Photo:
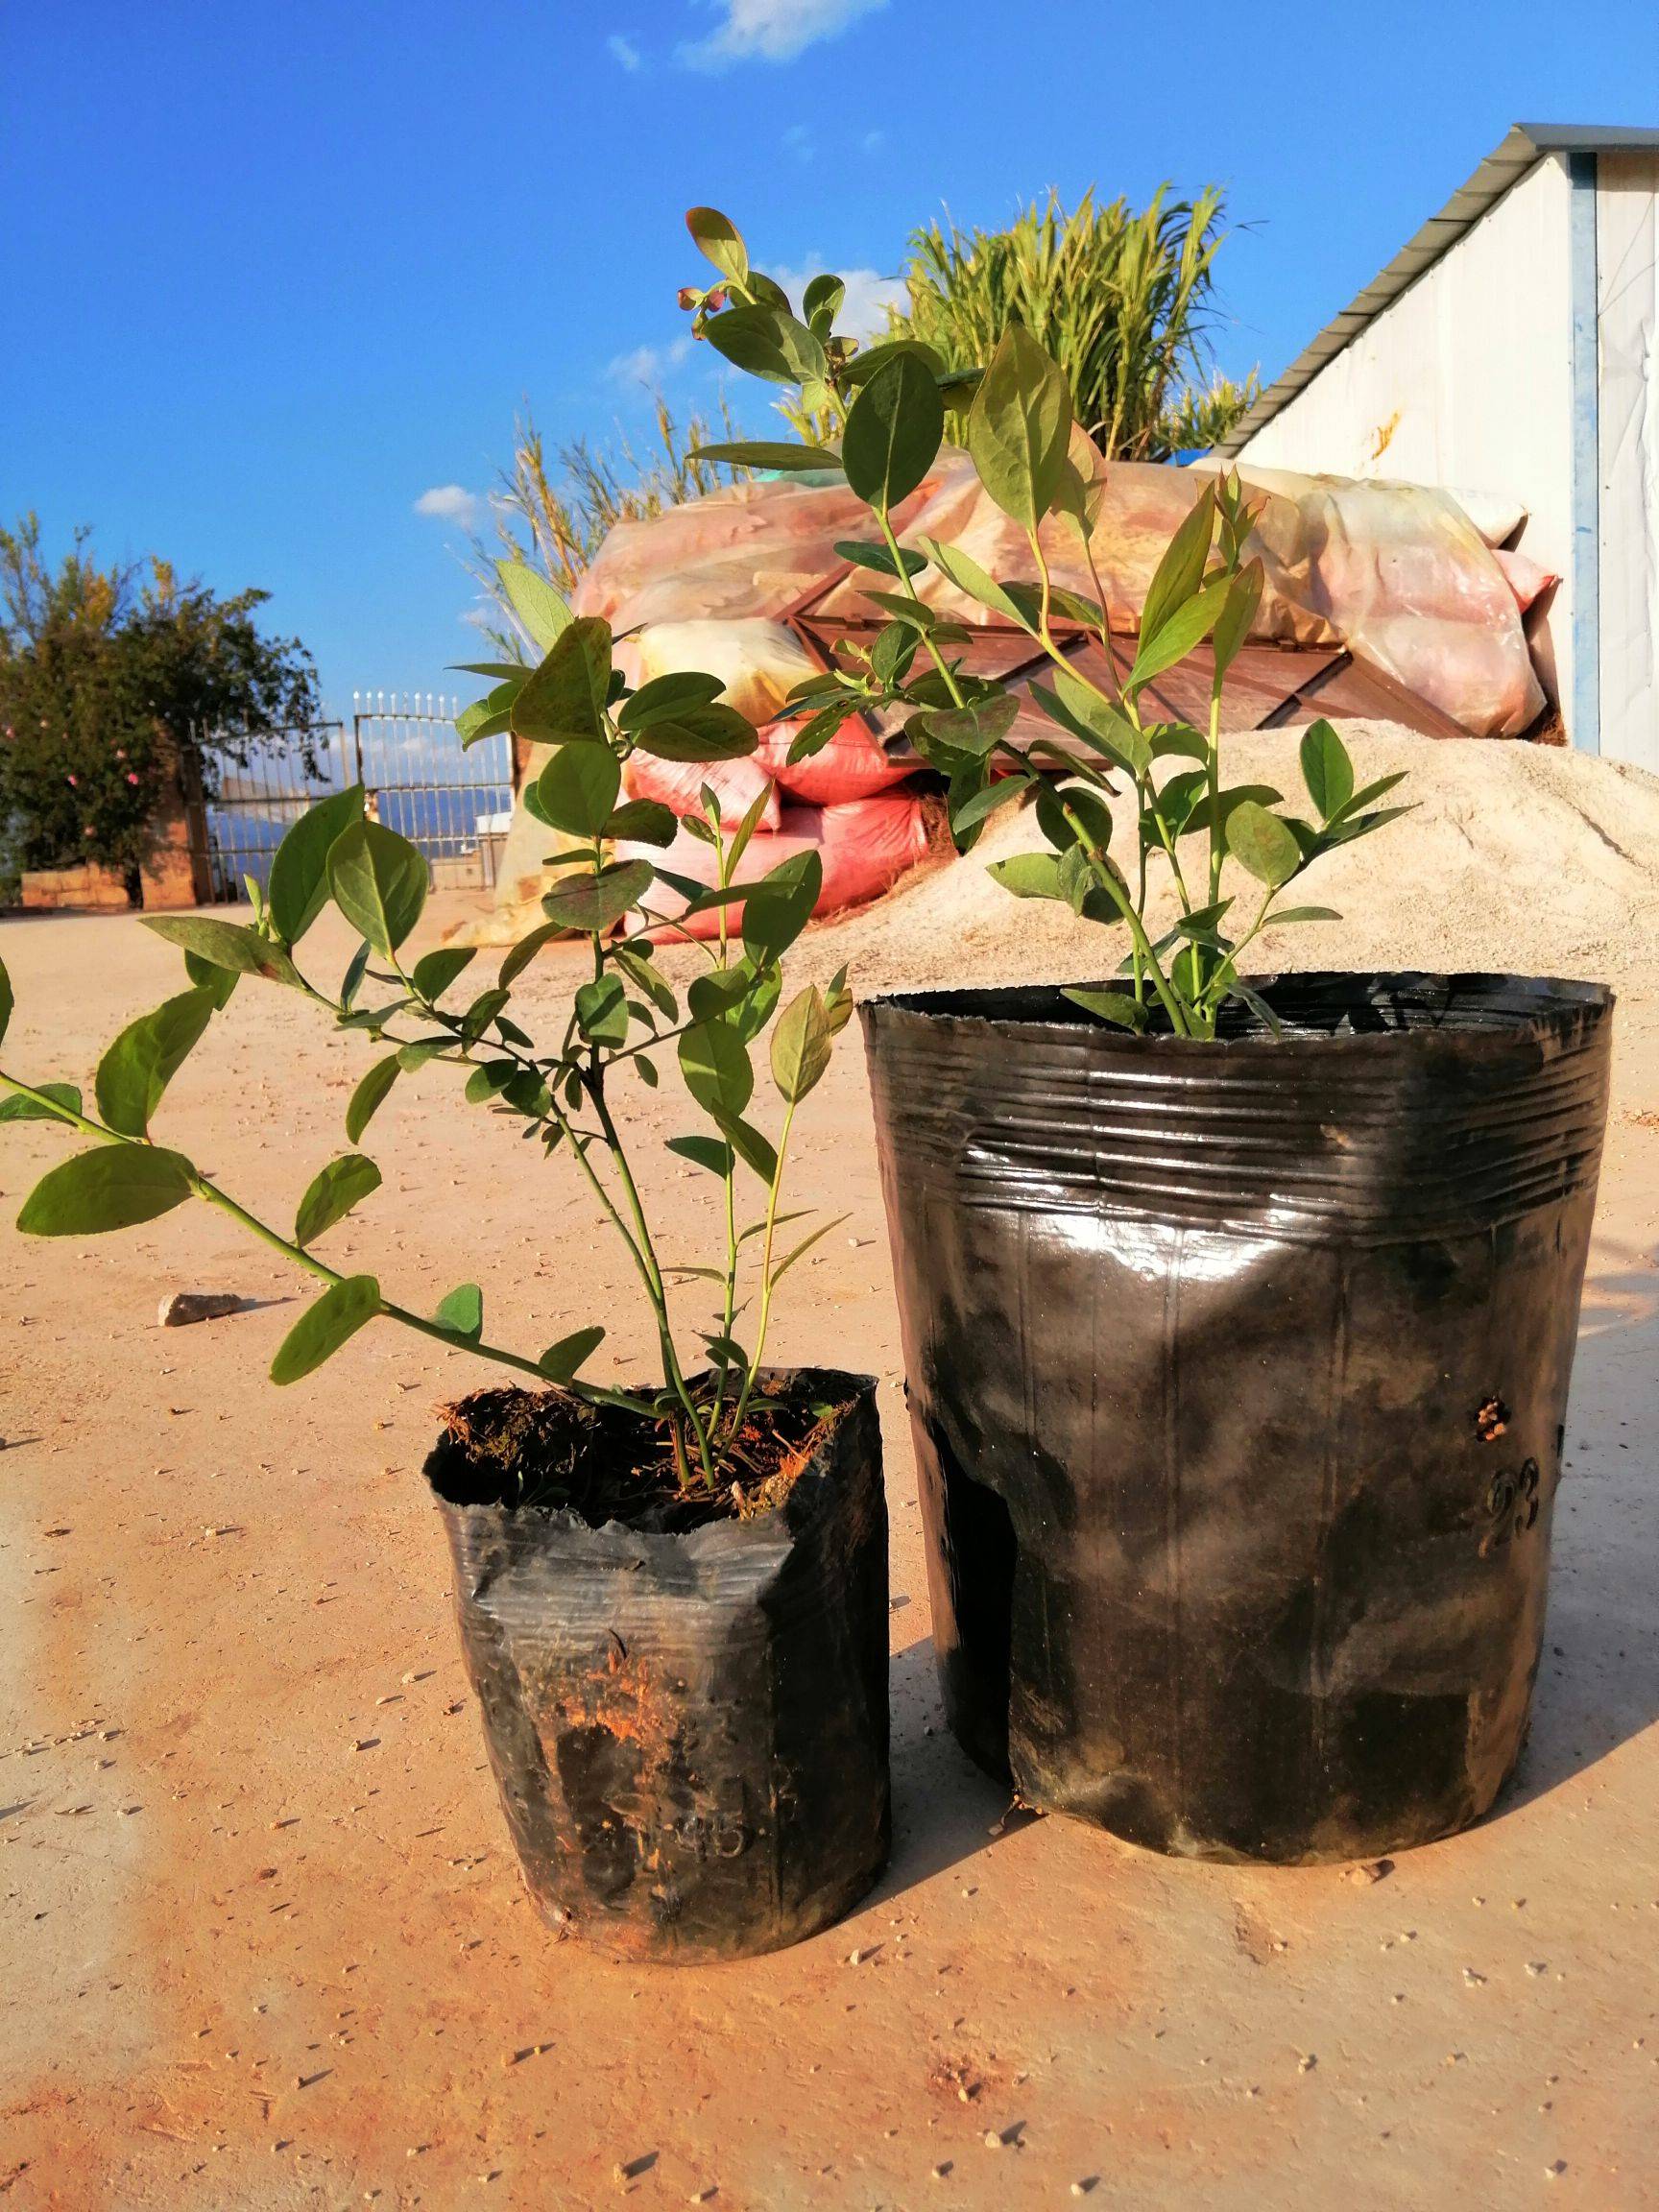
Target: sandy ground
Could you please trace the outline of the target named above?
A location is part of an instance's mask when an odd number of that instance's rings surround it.
[[[1310,893],[1350,910],[1349,939],[1295,946],[1302,962],[1404,960],[1606,974],[1621,986],[1614,1106],[1571,1419],[1547,1657],[1520,1779],[1486,1824],[1368,1880],[1348,1869],[1262,1871],[1173,1864],[1059,1819],[1013,1821],[940,1722],[877,1173],[855,1031],[815,1100],[797,1191],[853,1216],[797,1274],[775,1350],[879,1373],[894,1518],[892,1624],[896,1853],[880,1890],[839,1929],[792,1952],[740,1967],[655,1973],[600,1964],[536,1919],[505,1839],[449,1619],[447,1553],[417,1476],[436,1403],[482,1372],[383,1325],[288,1393],[263,1380],[300,1294],[279,1262],[202,1208],[85,1245],[0,1239],[7,1345],[0,1400],[0,2200],[24,2207],[711,2205],[735,2211],[1090,2203],[1176,2207],[1659,2206],[1659,1529],[1651,1497],[1659,1344],[1659,995],[1652,984],[1659,788],[1567,757],[1474,745],[1413,750],[1424,811]],[[476,1273],[496,1337],[533,1349],[583,1319],[607,1318],[618,1374],[645,1353],[644,1316],[572,1186],[476,1111],[447,1111],[450,1076],[433,1068],[400,1083],[371,1133],[387,1183],[331,1243],[416,1305]],[[342,1145],[341,1112],[371,1047],[329,1033],[285,994],[244,986],[226,1023],[173,1086],[162,1129],[249,1202],[284,1217],[314,1168]],[[1109,967],[1059,914],[988,898],[972,872],[944,870],[803,948],[813,968],[853,958],[861,983]],[[6,1064],[83,1079],[119,1023],[177,986],[177,959],[131,919],[0,925],[20,1004]],[[230,1320],[161,1334],[156,1300],[176,1286],[232,1288],[257,1303]],[[655,1185],[678,1257],[704,1223],[697,1177],[663,1153]],[[0,1213],[63,1147],[50,1130],[3,1132]],[[556,951],[532,970],[522,998],[551,1017],[575,970]],[[428,938],[468,918],[453,900],[431,916]],[[641,1094],[653,1130],[689,1126]],[[329,974],[349,948],[318,932]]]

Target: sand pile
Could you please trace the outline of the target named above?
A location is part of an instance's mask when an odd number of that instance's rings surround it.
[[[1416,802],[1416,811],[1318,862],[1297,885],[1293,902],[1331,905],[1345,919],[1264,932],[1251,949],[1246,968],[1499,970],[1610,980],[1632,979],[1659,959],[1659,780],[1640,770],[1558,749],[1520,743],[1431,741],[1392,725],[1354,723],[1343,728],[1361,783],[1402,768],[1410,776],[1392,798]],[[916,872],[878,904],[809,932],[796,957],[811,974],[847,962],[858,992],[905,986],[1074,979],[1109,974],[1124,950],[1124,932],[1079,922],[1055,902],[1013,900],[985,875],[985,862],[1041,844],[1029,814],[1000,817],[974,854]],[[1276,786],[1298,812],[1307,810],[1297,762],[1298,732],[1253,732],[1224,740],[1224,780]]]

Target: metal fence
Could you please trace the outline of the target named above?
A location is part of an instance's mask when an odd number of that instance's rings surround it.
[[[235,741],[236,758],[226,757],[223,734],[198,737],[200,753],[215,765],[211,786],[188,806],[198,882],[218,902],[245,899],[247,878],[265,886],[275,852],[290,824],[315,800],[360,781],[367,790],[371,814],[413,842],[426,855],[435,888],[492,888],[513,806],[510,739],[502,733],[464,752],[453,725],[460,702],[441,695],[354,692],[352,717]]]

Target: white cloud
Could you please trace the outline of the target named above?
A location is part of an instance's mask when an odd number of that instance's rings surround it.
[[[654,390],[661,382],[666,370],[682,363],[689,353],[690,340],[681,337],[664,348],[641,345],[612,359],[607,368],[607,376],[613,382],[641,385]]]
[[[864,344],[886,334],[888,306],[902,308],[908,297],[902,277],[885,276],[868,268],[836,271],[846,288],[846,298],[836,319],[836,330]],[[770,271],[799,309],[805,286],[826,267],[821,257],[811,254],[802,268]]]
[[[716,70],[743,60],[789,61],[815,42],[836,36],[859,18],[884,6],[887,0],[716,0],[725,17],[706,39],[680,49],[680,59],[690,66]]]
[[[467,528],[475,527],[487,511],[488,502],[485,495],[470,492],[458,484],[451,483],[427,489],[415,500],[413,511],[418,514],[458,523]]]
[[[607,50],[619,66],[630,73],[636,72],[641,67],[641,55],[637,45],[623,35],[615,34],[607,38]]]
[[[815,154],[815,146],[812,132],[806,125],[797,123],[782,133],[782,145],[798,159],[805,163],[812,161]]]

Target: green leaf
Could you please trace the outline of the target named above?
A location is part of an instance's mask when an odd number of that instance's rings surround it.
[[[604,1046],[619,1046],[625,1043],[630,1020],[624,985],[615,973],[608,973],[581,986],[575,995],[575,1008],[578,1026],[583,1036],[591,1043]]]
[[[1191,509],[1173,535],[1152,577],[1143,601],[1140,626],[1142,637],[1152,639],[1201,589],[1214,530],[1215,507],[1214,487],[1206,484],[1200,491]]]
[[[333,899],[348,921],[384,958],[391,959],[420,920],[428,890],[428,868],[424,855],[411,843],[384,826],[362,817],[339,836],[327,854],[328,879]]]
[[[735,305],[710,318],[704,325],[704,335],[724,357],[745,373],[781,385],[822,382],[828,378],[828,362],[824,348],[812,331],[784,307],[762,305]]]
[[[830,449],[814,445],[769,441],[738,441],[690,448],[686,460],[787,473],[841,469],[840,456]]]
[[[849,414],[843,438],[842,463],[851,490],[869,505],[884,513],[906,498],[923,482],[938,454],[944,436],[944,409],[936,381],[917,354],[902,351],[883,363],[858,391]]]
[[[382,1310],[379,1285],[373,1275],[346,1277],[330,1286],[302,1314],[280,1345],[270,1369],[270,1380],[280,1386],[294,1382],[320,1367],[368,1322]]]
[[[838,558],[852,565],[895,576],[912,577],[926,569],[928,564],[926,555],[919,551],[902,547],[898,564],[885,544],[876,541],[845,541],[836,542],[833,549]]]
[[[373,1161],[360,1152],[349,1152],[328,1163],[314,1178],[300,1202],[296,1217],[295,1241],[302,1247],[308,1246],[381,1185],[381,1172]]]
[[[651,800],[632,800],[615,808],[604,826],[602,835],[609,840],[647,844],[664,850],[673,843],[680,827],[678,819],[664,804]]]
[[[1310,796],[1323,822],[1342,812],[1354,796],[1355,784],[1353,762],[1338,733],[1328,720],[1320,719],[1310,724],[1303,735],[1300,747],[1300,762],[1304,781]]]
[[[1247,641],[1263,591],[1263,565],[1259,557],[1240,569],[1233,581],[1214,632],[1214,684],[1218,688],[1226,672]]]
[[[548,922],[541,925],[509,950],[502,961],[498,975],[499,985],[510,986],[544,947],[564,933],[562,925]]]
[[[987,871],[999,885],[1016,897],[1066,900],[1067,894],[1061,883],[1059,861],[1053,854],[1023,854],[990,864]]]
[[[730,1175],[733,1169],[733,1154],[732,1146],[720,1140],[699,1135],[691,1135],[666,1140],[667,1149],[723,1179]]]
[[[958,836],[980,826],[990,815],[1004,805],[1022,798],[1031,785],[1031,780],[1022,775],[1015,775],[982,785],[950,810],[951,830]]]
[[[597,876],[568,882],[542,897],[541,906],[549,921],[563,928],[598,936],[608,931],[649,891],[656,874],[650,862],[642,859],[606,865]]]
[[[371,1067],[359,1081],[348,1105],[345,1120],[347,1134],[351,1143],[356,1145],[373,1117],[389,1093],[401,1070],[399,1055],[395,1051]]]
[[[1064,374],[1046,353],[1018,324],[1010,324],[1004,330],[976,391],[969,416],[966,444],[980,481],[995,503],[1023,529],[1034,530],[1050,510],[1062,484],[1072,421],[1070,398]]]
[[[1126,685],[1137,689],[1186,658],[1204,638],[1221,613],[1231,586],[1223,577],[1186,601],[1171,613],[1157,633],[1150,633],[1143,627]]]
[[[541,1353],[537,1363],[541,1374],[558,1386],[568,1384],[606,1335],[604,1327],[589,1327],[578,1330],[558,1340]]]
[[[304,988],[301,976],[284,950],[247,926],[197,915],[141,916],[141,920],[156,934],[219,968],[282,983],[290,987]]]
[[[15,1005],[14,994],[5,963],[0,962],[0,1040],[3,1040]]]
[[[530,672],[526,670],[497,685],[480,701],[470,704],[456,716],[454,726],[464,751],[486,738],[508,731],[511,726],[513,706]]]
[[[575,836],[596,838],[606,826],[619,795],[621,765],[608,745],[575,741],[560,747],[547,761],[537,780],[536,790],[542,818],[554,828]]]
[[[698,762],[716,761],[745,757],[755,751],[758,737],[755,727],[734,709],[720,703],[709,703],[650,723],[636,733],[639,750],[667,760]]]
[[[511,726],[515,733],[532,742],[563,744],[574,739],[603,739],[612,671],[612,634],[607,623],[593,616],[572,619],[518,692],[513,704]]]
[[[366,940],[361,943],[349,965],[340,988],[339,1000],[344,1009],[351,1009],[367,972],[368,964],[373,949]]]
[[[823,995],[815,985],[810,985],[791,1001],[780,1017],[773,1032],[770,1056],[774,1081],[781,1096],[790,1104],[799,1101],[815,1087],[829,1066],[834,1041]]]
[[[1068,670],[1057,670],[1053,676],[1054,693],[1070,717],[1070,725],[1138,780],[1151,765],[1152,753],[1146,735],[1110,703]]]
[[[1301,846],[1286,824],[1253,800],[1246,799],[1231,809],[1226,820],[1226,844],[1231,854],[1258,879],[1275,888],[1288,880],[1302,865]]]
[[[741,1117],[753,1092],[753,1071],[746,1045],[731,1022],[722,1018],[693,1023],[682,1032],[678,1046],[679,1061],[685,1087],[698,1105],[716,1118]]]
[[[298,819],[284,835],[272,861],[267,893],[271,921],[283,943],[291,947],[299,942],[320,915],[329,897],[327,855],[336,839],[364,814],[365,791],[358,783],[318,802]]]
[[[210,987],[199,987],[175,997],[124,1029],[104,1054],[96,1072],[95,1091],[101,1118],[110,1127],[133,1138],[142,1138],[168,1084],[204,1032],[217,1007],[216,994]]]
[[[776,1263],[771,1274],[771,1285],[775,1288],[781,1276],[824,1238],[852,1217],[850,1214],[844,1213],[823,1223],[794,1246],[791,1251]]]
[[[1266,926],[1276,926],[1282,924],[1295,924],[1315,922],[1339,921],[1343,918],[1338,911],[1325,906],[1309,905],[1280,910],[1269,910]]]
[[[678,1020],[679,1003],[674,992],[663,976],[642,950],[627,946],[617,948],[613,956],[615,963],[645,995],[659,1013],[671,1022]]]
[[[1036,806],[1039,824],[1051,846],[1061,853],[1081,843],[1103,854],[1109,849],[1112,832],[1112,818],[1108,805],[1092,789],[1074,784],[1060,787],[1046,783],[1039,785]]]
[[[698,205],[688,210],[685,219],[687,229],[698,249],[729,282],[745,286],[750,274],[747,252],[741,235],[729,218],[714,208]]]
[[[191,1164],[175,1152],[136,1142],[121,1142],[75,1155],[48,1172],[31,1192],[17,1217],[18,1231],[37,1236],[76,1236],[107,1233],[147,1221],[173,1209],[191,1195]]]
[[[810,850],[777,864],[750,891],[743,907],[742,931],[746,955],[757,970],[778,961],[799,936],[812,916],[822,891],[822,863],[818,852]]]
[[[1174,757],[1179,757],[1208,763],[1210,748],[1206,736],[1191,726],[1181,723],[1151,725],[1145,732],[1150,754],[1154,759]]]
[[[448,1034],[443,1036],[407,1042],[398,1046],[397,1056],[402,1071],[413,1073],[442,1055],[451,1046],[452,1040]]]
[[[451,1332],[470,1343],[476,1343],[481,1336],[483,1324],[483,1299],[479,1286],[467,1282],[450,1290],[438,1306],[433,1317],[438,1326]]]
[[[1112,1023],[1137,1031],[1143,1030],[1147,1021],[1147,1009],[1129,994],[1110,991],[1081,988],[1065,988],[1062,995],[1071,1002]]]
[[[184,968],[190,982],[194,985],[211,990],[214,995],[216,1006],[222,1010],[236,988],[239,978],[235,972],[215,966],[195,952],[186,950],[183,955]]]
[[[619,729],[630,733],[657,720],[674,716],[685,710],[708,705],[718,699],[724,687],[722,679],[704,672],[669,672],[646,682],[623,704],[616,717]]]
[[[770,1185],[777,1176],[778,1161],[776,1150],[761,1132],[740,1117],[717,1113],[715,1119],[735,1154],[765,1184]]]
[[[547,579],[519,560],[499,560],[495,565],[498,581],[517,617],[536,647],[544,654],[551,650],[573,619],[570,606]],[[502,670],[512,682],[518,672]]]
[[[39,1119],[56,1121],[68,1118],[55,1113],[52,1105],[41,1101],[48,1100],[66,1109],[68,1114],[81,1115],[83,1103],[81,1092],[77,1086],[59,1082],[45,1082],[33,1087],[42,1094],[39,1100],[15,1092],[0,1099],[0,1124]]]
[[[916,542],[935,567],[963,594],[991,609],[1016,627],[1028,631],[1033,627],[1021,604],[966,553],[930,537],[918,535]]]
[[[434,950],[418,959],[411,973],[411,980],[417,995],[429,1004],[435,1003],[451,983],[467,969],[475,955],[473,948],[452,947]]]
[[[511,1059],[488,1063],[475,1069],[465,1085],[464,1097],[469,1104],[486,1102],[503,1094],[520,1071],[518,1064]]]
[[[929,743],[944,745],[952,751],[986,757],[1007,736],[1019,715],[1020,703],[1012,694],[1002,693],[970,703],[964,708],[928,711],[905,727],[913,744],[919,734]],[[923,725],[919,733],[916,727],[917,720]]]

